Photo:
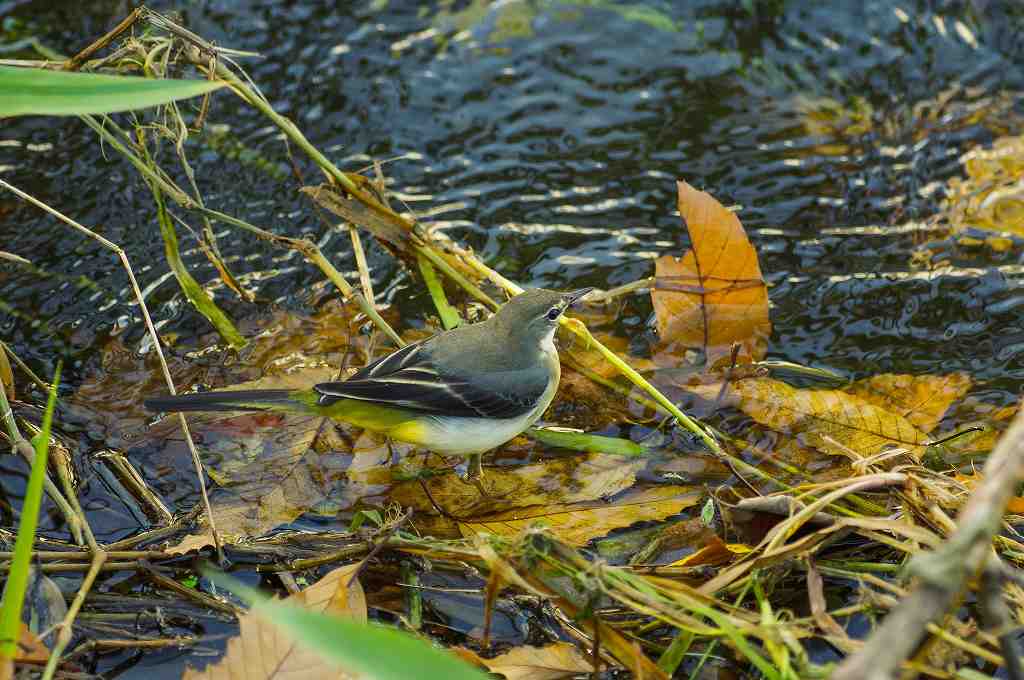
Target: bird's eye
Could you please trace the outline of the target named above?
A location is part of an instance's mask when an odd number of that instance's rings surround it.
[[[546,314],[546,318],[551,321],[558,319],[562,312],[561,308],[555,307],[551,307]]]

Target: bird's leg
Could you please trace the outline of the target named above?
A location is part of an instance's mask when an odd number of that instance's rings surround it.
[[[491,497],[482,484],[483,473],[482,460],[482,454],[478,453],[469,454],[465,462],[465,472],[460,471],[460,476],[465,481],[474,485],[482,497],[487,498]],[[459,468],[463,468],[460,464]]]

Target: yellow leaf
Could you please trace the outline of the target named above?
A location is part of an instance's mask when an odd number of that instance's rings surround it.
[[[847,455],[850,450],[862,457],[872,456],[889,447],[904,448],[916,460],[920,460],[928,440],[928,436],[906,418],[876,405],[859,396],[838,390],[818,389],[797,389],[783,382],[769,378],[748,378],[731,383],[727,399],[762,425],[783,433],[795,436],[801,444],[829,454]]]
[[[560,540],[571,545],[580,546],[615,529],[629,526],[637,522],[659,520],[676,514],[698,503],[703,491],[681,486],[661,486],[631,492],[614,503],[595,502],[562,504],[517,509],[458,523],[463,536],[472,536],[481,531],[501,535],[514,535],[534,524],[541,524]]]
[[[903,417],[923,432],[931,433],[941,420],[950,405],[962,398],[971,386],[971,378],[965,373],[953,373],[946,375],[918,375],[882,374],[854,382],[847,391],[869,402]]]
[[[239,677],[248,680],[281,680],[295,678],[315,678],[329,680],[353,680],[360,677],[325,661],[322,656],[293,641],[282,630],[261,616],[249,612],[239,618],[239,635],[229,640],[225,657],[199,671],[188,667],[182,680],[234,680]],[[366,622],[366,602],[364,593],[358,580],[352,578],[359,565],[353,564],[333,570],[314,585],[287,598],[286,601],[309,609],[315,612],[349,616],[358,621]]]
[[[678,186],[678,206],[691,238],[692,248],[679,260],[667,254],[656,261],[656,282],[651,294],[662,342],[680,349],[696,347],[704,349],[707,365],[712,366],[720,359],[729,357],[734,343],[740,344],[739,358],[743,363],[763,359],[771,331],[767,292],[755,250],[746,235],[738,218],[711,196],[680,181]]]
[[[516,508],[593,500],[613,495],[632,486],[636,480],[636,473],[645,467],[646,461],[641,458],[629,459],[599,454],[590,454],[583,456],[571,456],[549,459],[528,465],[487,467],[483,483],[491,496],[483,497],[476,488],[457,477],[454,473],[434,476],[423,481],[434,501],[443,510],[458,517],[473,517]],[[398,484],[389,495],[392,501],[416,511],[430,513],[434,508],[417,479]]]
[[[593,668],[591,661],[579,651],[575,645],[565,642],[557,642],[541,647],[521,646],[490,659],[482,658],[468,649],[454,650],[467,661],[484,666],[492,672],[502,675],[508,680],[553,680],[592,672]]]
[[[737,557],[749,553],[752,548],[743,544],[727,544],[715,535],[709,543],[688,556],[672,562],[669,566],[687,566],[691,567],[708,565],[709,566],[719,566],[730,562]]]

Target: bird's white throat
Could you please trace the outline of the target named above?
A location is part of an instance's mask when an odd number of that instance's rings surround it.
[[[542,338],[540,342],[540,348],[545,354],[552,355],[557,355],[557,350],[554,344],[553,339],[557,326],[553,326]]]

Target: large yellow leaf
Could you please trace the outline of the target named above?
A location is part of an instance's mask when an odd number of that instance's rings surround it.
[[[551,680],[591,673],[593,669],[592,663],[575,645],[565,642],[555,642],[542,647],[521,646],[489,659],[481,657],[468,649],[460,648],[454,650],[467,661],[484,666],[492,672],[504,676],[506,680]]]
[[[323,656],[296,643],[277,626],[259,615],[249,612],[239,618],[239,635],[229,640],[225,657],[199,671],[189,668],[183,676],[183,680],[277,680],[307,678],[331,680],[353,680],[359,676],[340,669],[335,665],[324,661]],[[359,564],[353,564],[333,570],[314,585],[287,598],[288,602],[322,613],[351,616],[355,620],[365,622],[367,617],[365,596],[359,581],[353,577]]]
[[[549,459],[528,465],[487,467],[483,483],[490,495],[485,497],[473,486],[458,478],[454,473],[434,476],[423,481],[435,503],[443,510],[460,518],[477,516],[531,506],[588,501],[611,496],[632,486],[636,480],[636,473],[644,468],[646,461],[641,458],[622,458],[598,453]],[[421,512],[433,512],[433,505],[417,479],[398,484],[389,495],[392,501]]]
[[[945,375],[930,375],[880,374],[855,382],[846,390],[864,400],[905,418],[922,432],[931,433],[942,419],[950,405],[962,398],[971,386],[971,378],[965,373],[953,373]]]
[[[829,389],[797,389],[783,382],[769,378],[748,378],[731,383],[726,399],[764,426],[794,437],[802,444],[830,454],[847,454],[847,448],[866,458],[890,447],[905,448],[915,459],[919,460],[929,439],[926,434],[905,417],[874,404],[855,394]]]
[[[514,535],[534,524],[544,525],[556,537],[569,545],[581,546],[618,528],[626,527],[638,522],[664,519],[698,503],[703,492],[690,487],[676,486],[661,486],[640,490],[635,490],[613,503],[595,502],[556,504],[511,510],[458,523],[464,537],[486,532],[501,535]]]
[[[695,189],[681,180],[678,184],[678,206],[690,236],[692,246],[680,260],[668,254],[656,260],[656,282],[651,294],[661,339],[670,349],[703,348],[708,366],[730,356],[733,344],[740,344],[739,360],[745,362],[763,359],[771,330],[767,292],[755,250],[746,235],[738,218],[707,193]]]

